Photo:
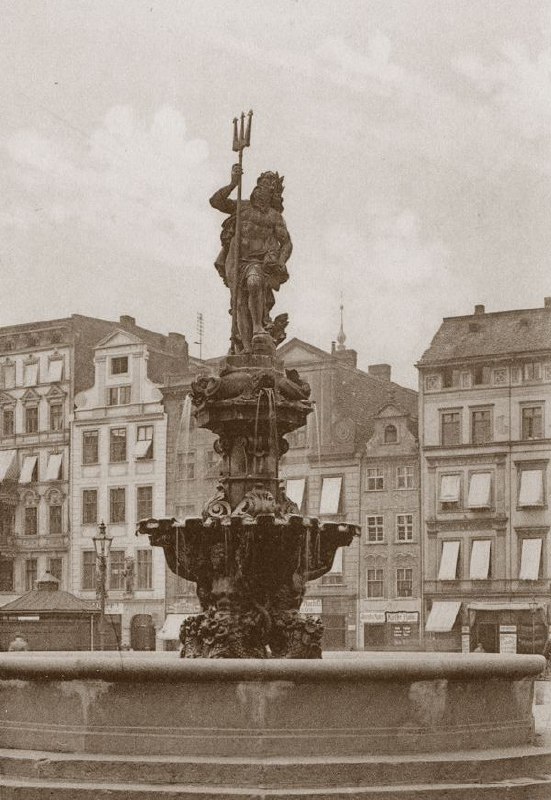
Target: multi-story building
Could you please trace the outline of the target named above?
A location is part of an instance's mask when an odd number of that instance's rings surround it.
[[[421,591],[422,587],[419,477],[419,459],[417,435],[417,419],[410,406],[406,409],[400,408],[391,395],[373,419],[373,431],[365,447],[362,468],[361,514],[362,532],[359,584],[359,646],[367,650],[420,649]]]
[[[551,299],[547,298],[543,308],[486,313],[483,306],[475,306],[475,314],[445,319],[418,364],[420,376],[420,442],[422,465],[422,511],[424,526],[424,585],[427,647],[471,650],[480,642],[486,651],[541,652],[546,634],[550,602],[551,552],[549,541],[551,514],[549,507],[551,439]]]
[[[69,493],[69,468],[70,421],[75,394],[89,382],[93,369],[92,358],[93,346],[113,328],[113,323],[78,315],[65,318],[0,328],[0,604],[9,602],[25,592],[33,589],[37,577],[48,569],[60,580],[62,588],[67,588],[70,524],[68,497]]]
[[[71,506],[71,583],[73,591],[86,599],[94,598],[96,587],[95,553],[92,539],[100,522],[104,521],[112,541],[107,568],[108,603],[106,609],[119,641],[143,650],[143,634],[160,628],[164,620],[165,580],[165,561],[162,549],[150,547],[148,541],[135,536],[137,520],[165,516],[166,474],[166,419],[160,388],[168,376],[188,373],[188,349],[184,335],[171,333],[166,336],[138,327],[132,317],[122,316],[118,326],[94,348],[94,377],[88,388],[76,396],[72,427]]]
[[[391,393],[399,408],[415,416],[417,405],[417,393],[392,382],[390,365],[383,364],[369,366],[367,373],[357,368],[357,353],[344,347],[344,334],[341,327],[337,346],[329,353],[297,339],[293,339],[278,349],[287,367],[295,369],[311,385],[315,411],[309,417],[305,427],[287,436],[290,446],[281,463],[281,475],[286,481],[287,493],[307,515],[364,525],[362,510],[362,463],[367,442],[374,432],[374,419]],[[365,587],[366,563],[363,551],[366,533],[362,531],[363,540],[356,539],[350,546],[337,551],[332,570],[321,578],[309,584],[303,608],[321,616],[325,628],[323,644],[324,649],[354,649],[363,647],[363,625],[360,621],[362,608],[364,614],[372,606],[358,586],[362,582]]]

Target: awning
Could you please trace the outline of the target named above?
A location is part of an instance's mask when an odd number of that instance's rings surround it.
[[[468,498],[468,508],[489,508],[491,504],[491,473],[487,472],[473,474],[470,480]]]
[[[39,366],[38,362],[33,363],[24,365],[24,386],[35,386],[38,382],[38,370]]]
[[[457,565],[459,553],[460,543],[459,541],[443,541],[440,565],[438,576],[438,580],[456,580],[457,576]]]
[[[288,479],[286,482],[285,493],[289,499],[297,505],[300,510],[302,506],[304,496],[305,482],[304,477],[299,479]]]
[[[521,473],[521,481],[518,502],[520,506],[539,506],[543,505],[543,471],[539,469],[537,470],[523,470]]]
[[[182,622],[190,615],[188,614],[175,614],[169,613],[166,617],[162,628],[157,635],[159,639],[178,641],[179,639],[179,633]]]
[[[460,475],[442,475],[440,487],[440,502],[458,502],[460,497]]]
[[[140,440],[136,442],[135,451],[135,458],[146,458],[149,454],[152,444],[152,440],[151,439],[147,440]]]
[[[319,514],[339,514],[339,508],[342,480],[342,476],[338,477],[324,477],[322,481],[322,487]]]
[[[461,601],[434,601],[425,626],[425,630],[431,632],[449,632],[452,628],[454,624],[461,605]]]
[[[469,578],[472,580],[486,580],[489,576],[491,545],[491,540],[474,540],[472,543]]]
[[[546,608],[544,603],[531,604],[529,603],[490,603],[482,602],[473,602],[468,604],[468,609],[474,611],[530,611],[536,608],[541,609]]]
[[[48,382],[60,382],[62,378],[63,364],[63,359],[59,358],[50,361],[49,365],[48,374]]]
[[[46,480],[59,480],[60,478],[62,461],[63,457],[62,453],[54,453],[49,456],[48,464],[47,469]]]
[[[15,480],[17,477],[17,450],[0,450],[0,482],[6,479],[10,479]]]
[[[336,573],[341,574],[343,570],[343,549],[344,548],[340,547],[336,550],[332,566],[329,572],[332,573]]]
[[[542,546],[542,538],[526,538],[522,540],[522,547],[521,562],[519,576],[519,580],[537,580],[539,576],[539,572]]]
[[[23,484],[30,483],[33,478],[33,473],[35,469],[37,462],[38,456],[28,456],[24,458],[23,464],[20,475],[19,482]]]

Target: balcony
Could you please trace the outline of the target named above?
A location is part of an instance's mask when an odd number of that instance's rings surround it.
[[[536,581],[530,581],[515,579],[489,579],[487,580],[424,581],[424,591],[426,595],[435,595],[475,597],[502,595],[540,596],[550,594],[550,579],[540,579]]]

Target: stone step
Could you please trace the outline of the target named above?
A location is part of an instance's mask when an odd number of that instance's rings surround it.
[[[316,788],[336,784],[349,786],[382,786],[400,783],[451,783],[464,782],[477,783],[518,779],[528,775],[551,774],[551,747],[511,748],[495,751],[470,751],[423,755],[324,758],[316,757],[286,758],[240,758],[135,756],[61,753],[0,749],[0,776],[56,781],[76,781],[80,783],[103,781],[204,786],[214,783],[229,786],[277,788],[296,786]]]
[[[183,800],[341,800],[428,800],[486,800],[548,800],[551,796],[551,775],[543,775],[536,778],[480,783],[439,783],[393,786],[377,786],[358,788],[344,786],[313,789],[299,789],[285,788],[277,789],[233,788],[214,786],[195,787],[191,786],[130,784],[66,782],[10,778],[0,775],[0,797],[4,800],[160,800],[172,798]]]

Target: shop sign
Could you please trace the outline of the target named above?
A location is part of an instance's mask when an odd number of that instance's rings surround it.
[[[386,612],[386,621],[390,623],[412,623],[416,624],[419,620],[419,612],[415,611],[416,612]]]
[[[201,612],[201,608],[198,599],[180,599],[168,604],[167,603],[166,613],[179,614],[192,614]]]
[[[107,602],[105,606],[105,613],[111,615],[122,615],[123,611],[123,604],[114,602]]]
[[[40,616],[38,615],[28,615],[26,616],[19,616],[18,615],[17,620],[23,622],[33,622],[40,621]]]
[[[463,631],[461,638],[462,648],[462,654],[470,654],[470,636],[469,629],[467,626],[467,632]]]
[[[360,621],[366,624],[384,624],[386,620],[385,613],[384,611],[374,611],[368,612],[362,611],[360,614]]]
[[[517,650],[517,627],[514,625],[500,625],[500,653],[509,653],[516,654]]]
[[[322,613],[322,602],[321,598],[305,598],[302,602],[300,609],[300,613],[305,614],[314,614],[314,615]]]

